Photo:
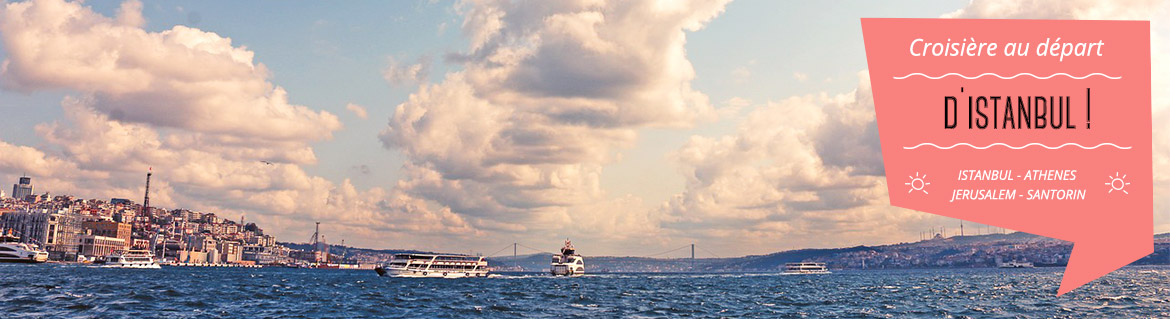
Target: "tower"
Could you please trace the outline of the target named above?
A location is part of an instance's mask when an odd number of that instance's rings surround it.
[[[13,185],[12,196],[14,199],[22,200],[29,195],[33,195],[33,187],[31,183],[31,178],[27,176],[23,176],[19,178],[18,183]]]
[[[152,167],[149,167],[146,176],[145,192],[142,211],[142,215],[146,216],[145,215],[149,213],[149,195],[150,181],[152,174]]]
[[[690,246],[691,250],[691,270],[694,271],[695,257],[695,244],[692,243]]]
[[[315,222],[315,230],[312,236],[310,241],[313,246],[314,256],[315,261],[319,263],[328,263],[328,246],[326,246],[324,236],[320,234],[319,229],[320,222]]]
[[[316,222],[315,231],[312,236],[310,242],[316,247],[317,244],[319,239],[319,228],[320,222]]]

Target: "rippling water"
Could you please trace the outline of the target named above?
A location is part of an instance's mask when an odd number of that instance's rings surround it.
[[[378,277],[371,271],[267,268],[256,269],[165,268],[160,270],[107,269],[67,265],[1,265],[0,273],[0,311],[6,318],[73,317],[91,318],[142,317],[300,317],[606,317],[729,317],[752,316],[789,318],[1018,317],[1170,317],[1170,267],[1126,268],[1059,298],[1054,295],[1063,269],[976,269],[954,270],[854,271],[812,276],[785,276],[769,274],[607,274],[573,278],[552,278],[539,275],[510,274],[496,278],[466,279],[415,279]]]

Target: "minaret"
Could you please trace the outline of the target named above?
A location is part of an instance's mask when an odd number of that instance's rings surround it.
[[[146,181],[145,194],[143,204],[143,208],[142,215],[149,213],[149,193],[150,181],[152,174],[152,166],[148,170]]]

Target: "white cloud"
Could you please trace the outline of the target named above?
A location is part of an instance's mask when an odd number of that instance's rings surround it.
[[[404,64],[394,57],[391,56],[387,58],[387,66],[383,71],[383,78],[388,82],[393,85],[401,86],[414,85],[426,82],[430,67],[430,58],[426,56],[419,58],[417,62],[412,64]]]
[[[0,26],[7,55],[2,76],[4,85],[23,90],[66,88],[82,92],[91,98],[93,107],[114,119],[216,134],[241,135],[272,141],[328,138],[342,126],[335,115],[290,103],[285,90],[267,81],[269,75],[264,65],[252,63],[253,53],[245,48],[232,46],[231,39],[180,25],[159,33],[142,30],[141,4],[136,1],[125,2],[121,7],[116,20],[98,14],[80,4],[51,0],[7,3],[0,12]]]
[[[142,27],[145,23],[145,18],[141,15],[142,7],[142,3],[137,0],[129,0],[122,3],[118,11],[117,20],[120,24],[133,27]]]
[[[357,116],[362,119],[368,118],[368,113],[366,108],[360,105],[353,103],[349,103],[346,105],[346,109],[353,113]]]
[[[857,91],[832,96],[824,93],[792,97],[757,108],[745,116],[733,135],[712,138],[695,136],[672,156],[687,179],[686,190],[663,205],[665,227],[680,235],[685,234],[700,238],[712,238],[729,245],[765,247],[760,252],[778,247],[840,246],[872,241],[885,242],[892,236],[913,234],[915,225],[937,219],[889,206],[887,198],[868,76],[862,71]]]
[[[645,209],[633,212],[623,205],[641,202],[635,198],[607,199],[599,181],[602,165],[612,162],[615,151],[633,146],[638,127],[685,127],[717,116],[706,96],[689,87],[695,73],[685,55],[685,30],[695,30],[721,12],[726,1],[655,2],[651,1],[594,1],[515,3],[500,1],[470,1],[461,3],[458,9],[465,19],[461,30],[470,38],[470,51],[448,56],[449,61],[462,63],[463,71],[448,73],[440,83],[423,86],[398,107],[380,137],[387,148],[398,149],[407,154],[406,176],[398,187],[411,195],[429,199],[468,217],[471,224],[488,231],[550,237],[577,232],[594,239],[652,233],[657,224]],[[600,227],[578,232],[579,223]]]
[[[8,58],[3,72],[5,85],[23,90],[64,89],[77,93],[62,100],[64,119],[35,126],[44,143],[34,148],[0,141],[0,173],[32,175],[40,190],[100,198],[141,196],[144,169],[153,166],[152,202],[163,207],[181,207],[233,216],[248,215],[250,220],[264,222],[267,230],[289,240],[298,240],[288,235],[307,233],[312,220],[363,236],[351,239],[352,243],[383,247],[385,241],[422,244],[437,238],[459,239],[483,234],[458,214],[397,190],[358,190],[347,180],[337,183],[306,173],[300,165],[317,163],[310,144],[328,137],[341,126],[335,115],[288,103],[286,91],[269,83],[265,66],[251,62],[253,53],[216,34],[180,26],[156,34],[140,29],[140,3],[124,3],[116,21],[79,4],[50,0],[35,1],[5,4],[0,14],[0,32]]]

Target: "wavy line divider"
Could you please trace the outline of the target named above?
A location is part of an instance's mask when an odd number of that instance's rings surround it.
[[[1005,77],[995,73],[985,73],[972,77],[957,73],[947,73],[940,76],[934,77],[921,73],[912,73],[899,77],[895,76],[894,79],[900,80],[908,78],[912,76],[921,76],[930,79],[939,79],[951,76],[956,76],[968,79],[977,79],[984,76],[994,76],[1003,79],[1013,79],[1025,75],[1033,77],[1037,79],[1049,79],[1056,76],[1061,75],[1074,79],[1083,79],[1094,76],[1099,76],[1114,80],[1121,79],[1121,76],[1111,76],[1101,73],[1092,73],[1079,77],[1071,75],[1067,73],[1055,73],[1051,75],[1043,77],[1030,73],[1024,72],[1009,77]]]
[[[932,146],[939,149],[951,149],[958,146],[967,146],[976,149],[986,149],[995,146],[1003,146],[1008,148],[1017,150],[1033,146],[1038,146],[1050,149],[1059,149],[1068,146],[1075,146],[1084,149],[1095,149],[1104,146],[1111,146],[1123,150],[1128,150],[1133,147],[1127,146],[1121,146],[1111,143],[1101,143],[1095,146],[1088,147],[1075,143],[1066,143],[1054,147],[1045,145],[1041,143],[1029,143],[1025,145],[1017,147],[1002,143],[994,143],[981,147],[966,143],[957,143],[953,145],[945,147],[937,145],[933,143],[923,143],[913,146],[906,146],[902,149],[910,150],[925,146]]]

